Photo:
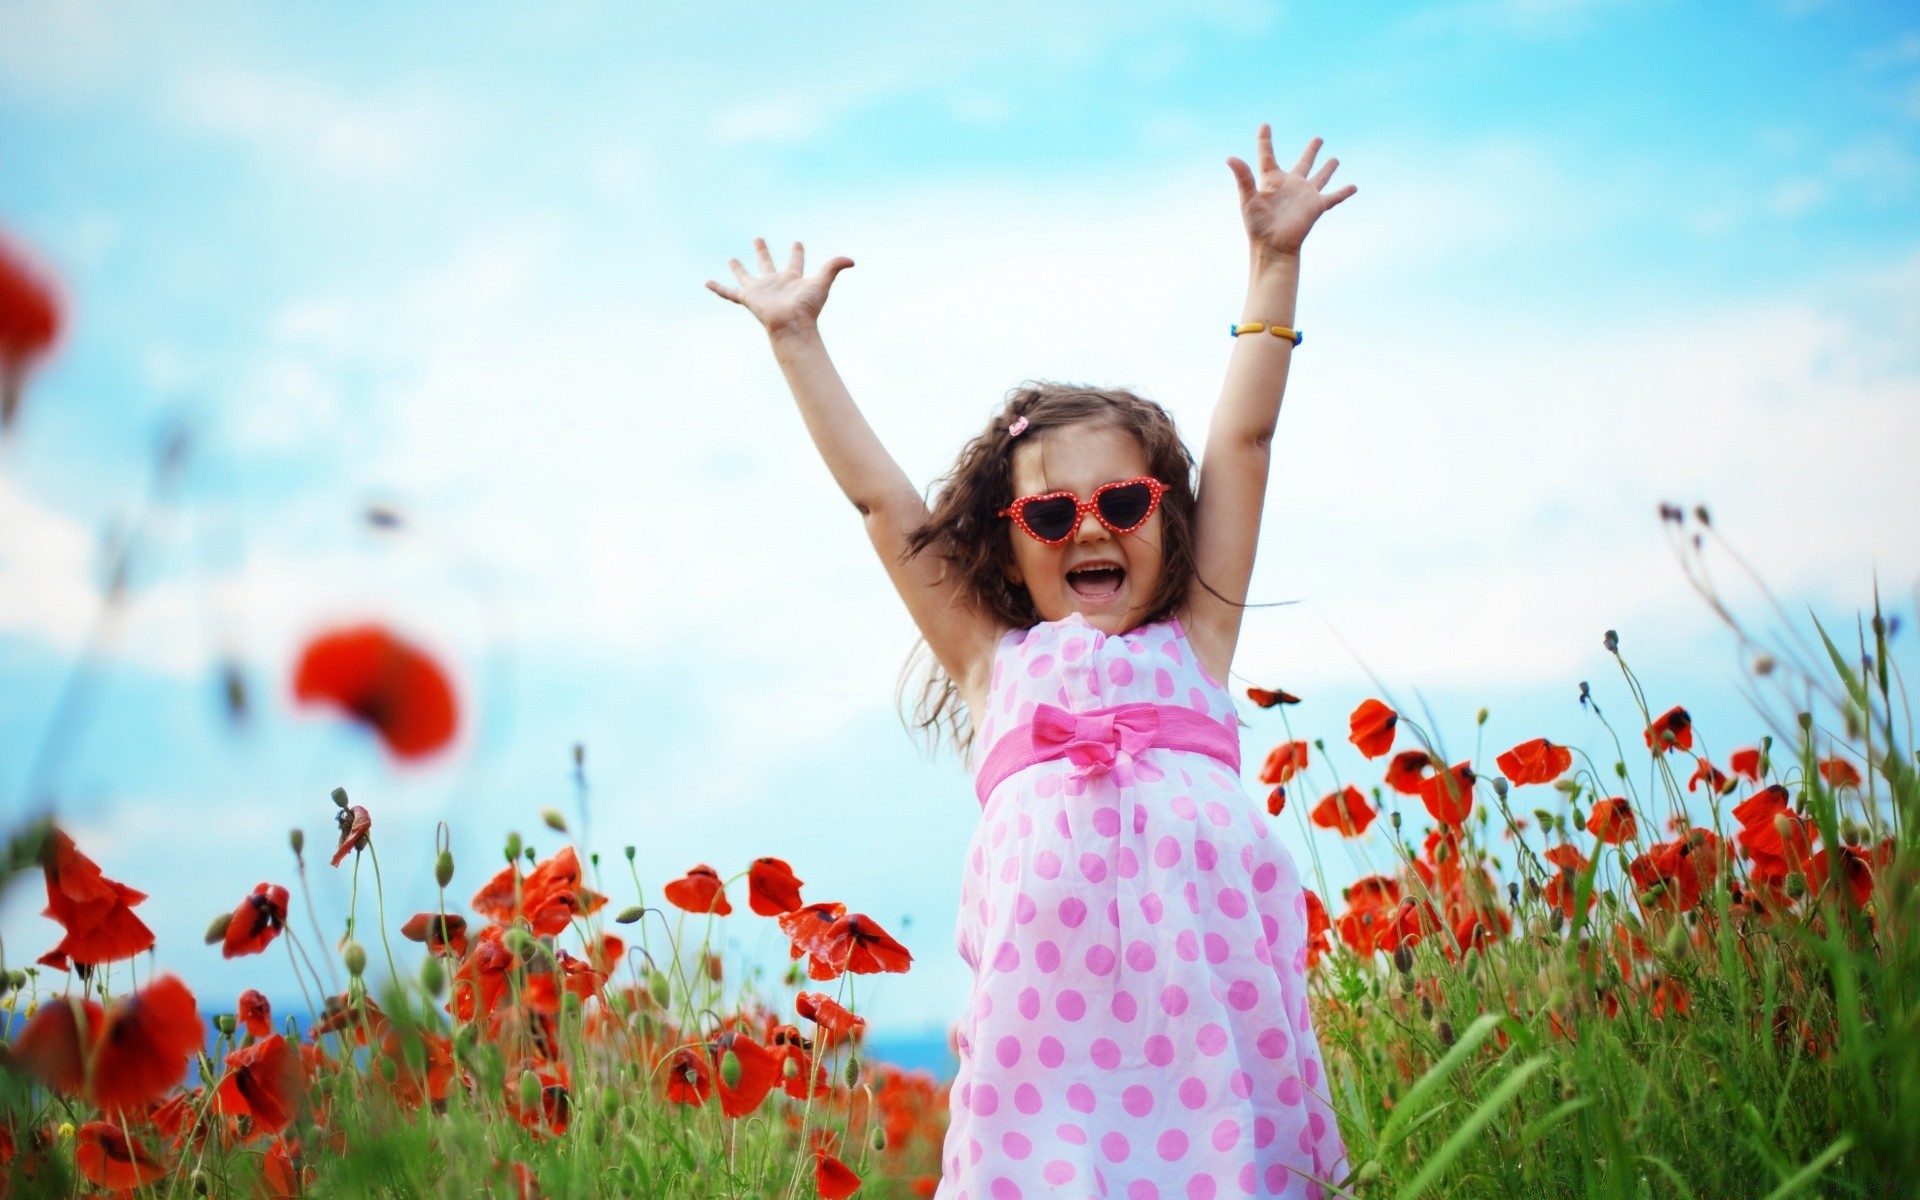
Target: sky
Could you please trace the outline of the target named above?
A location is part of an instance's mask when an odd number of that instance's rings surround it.
[[[1686,703],[1716,754],[1763,734],[1739,641],[1690,583],[1658,504],[1708,505],[1718,535],[1705,560],[1730,609],[1762,632],[1813,616],[1846,629],[1874,593],[1912,620],[1920,553],[1920,21],[1905,4],[1482,0],[1420,7],[1235,3],[900,6],[275,6],[13,1],[0,6],[0,226],[61,280],[66,326],[0,453],[0,818],[17,820],[62,693],[80,679],[82,720],[43,776],[62,822],[110,875],[148,892],[158,962],[214,995],[291,988],[284,957],[223,962],[199,933],[262,879],[293,884],[287,829],[329,843],[335,785],[372,810],[392,923],[431,904],[435,826],[447,821],[462,899],[492,873],[509,829],[551,853],[541,807],[578,815],[571,748],[585,745],[590,839],[617,905],[632,902],[622,846],[651,890],[699,862],[732,876],[761,854],[791,861],[809,901],[838,899],[899,935],[916,965],[859,990],[876,1031],[945,1030],[967,995],[953,934],[962,856],[979,810],[963,767],[908,737],[894,695],[916,633],[819,459],[753,319],[702,288],[758,237],[850,258],[820,324],[854,397],[912,479],[931,487],[1012,386],[1030,377],[1131,386],[1169,406],[1191,446],[1201,444],[1243,298],[1245,246],[1229,169],[1269,121],[1283,162],[1316,135],[1360,192],[1316,227],[1304,249],[1296,358],[1277,434],[1259,558],[1233,683],[1285,687],[1306,699],[1285,718],[1348,779],[1377,779],[1344,741],[1349,710],[1382,694],[1485,757],[1535,735],[1599,750],[1609,735],[1575,699],[1580,680],[1633,741],[1639,720],[1601,634],[1613,628],[1655,707]],[[464,719],[455,748],[426,766],[395,765],[360,729],[292,702],[291,663],[317,629],[372,618],[438,654],[458,679]],[[1307,833],[1293,804],[1277,828],[1330,889],[1389,856],[1384,832],[1335,848]],[[29,961],[54,939],[31,881],[0,897],[7,961]],[[723,934],[736,955],[778,969],[785,945],[770,922],[743,914]],[[140,537],[124,605],[101,621],[102,562],[130,529]],[[352,881],[308,850],[315,908],[337,929]],[[175,486],[150,500],[156,444],[176,427],[190,438]],[[1249,790],[1282,718],[1243,705]],[[254,702],[244,725],[223,716],[217,669],[242,662]],[[370,503],[401,513],[399,529],[369,527]]]

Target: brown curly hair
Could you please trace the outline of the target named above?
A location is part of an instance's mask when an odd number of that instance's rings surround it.
[[[1128,390],[1031,381],[1014,388],[984,431],[965,445],[952,470],[934,485],[938,494],[927,520],[908,536],[903,561],[930,549],[958,572],[975,608],[1012,628],[1026,629],[1041,621],[1027,589],[1006,576],[1013,559],[1008,523],[996,515],[1013,499],[1012,464],[1016,441],[1007,431],[1021,417],[1029,422],[1020,437],[1032,438],[1066,426],[1095,423],[1130,433],[1141,445],[1152,475],[1168,486],[1160,504],[1163,542],[1161,576],[1142,623],[1166,620],[1186,596],[1195,577],[1193,460],[1165,408]],[[909,728],[936,745],[943,735],[964,759],[972,746],[975,732],[955,683],[926,650],[923,638],[903,668],[896,700],[901,707],[915,663],[925,656],[930,661]]]

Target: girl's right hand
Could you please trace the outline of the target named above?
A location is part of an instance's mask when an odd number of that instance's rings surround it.
[[[796,241],[787,268],[776,271],[765,240],[757,237],[754,242],[761,274],[753,277],[737,258],[728,262],[739,284],[730,288],[708,279],[705,286],[718,295],[746,307],[771,334],[785,329],[809,327],[816,321],[837,273],[855,264],[847,257],[832,258],[812,276],[803,275],[803,247]]]

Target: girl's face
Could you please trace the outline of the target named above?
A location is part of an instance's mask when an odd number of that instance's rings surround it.
[[[1142,621],[1159,586],[1162,566],[1162,513],[1157,506],[1151,516],[1133,532],[1114,535],[1089,512],[1063,544],[1047,545],[1026,534],[1011,518],[1005,520],[1013,554],[1008,579],[1025,585],[1042,620],[1057,621],[1076,611],[1092,626],[1111,636],[1128,632]],[[1015,498],[1056,491],[1071,491],[1084,502],[1103,484],[1151,475],[1143,448],[1129,432],[1100,423],[1084,423],[1056,428],[1018,442],[1011,463]]]

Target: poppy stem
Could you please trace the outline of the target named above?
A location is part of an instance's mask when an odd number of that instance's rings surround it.
[[[383,946],[389,966],[391,976],[397,986],[401,978],[392,955],[384,917],[384,900],[382,879],[376,850],[369,834],[366,839],[367,849],[373,864],[376,882],[376,897],[377,919]]]

